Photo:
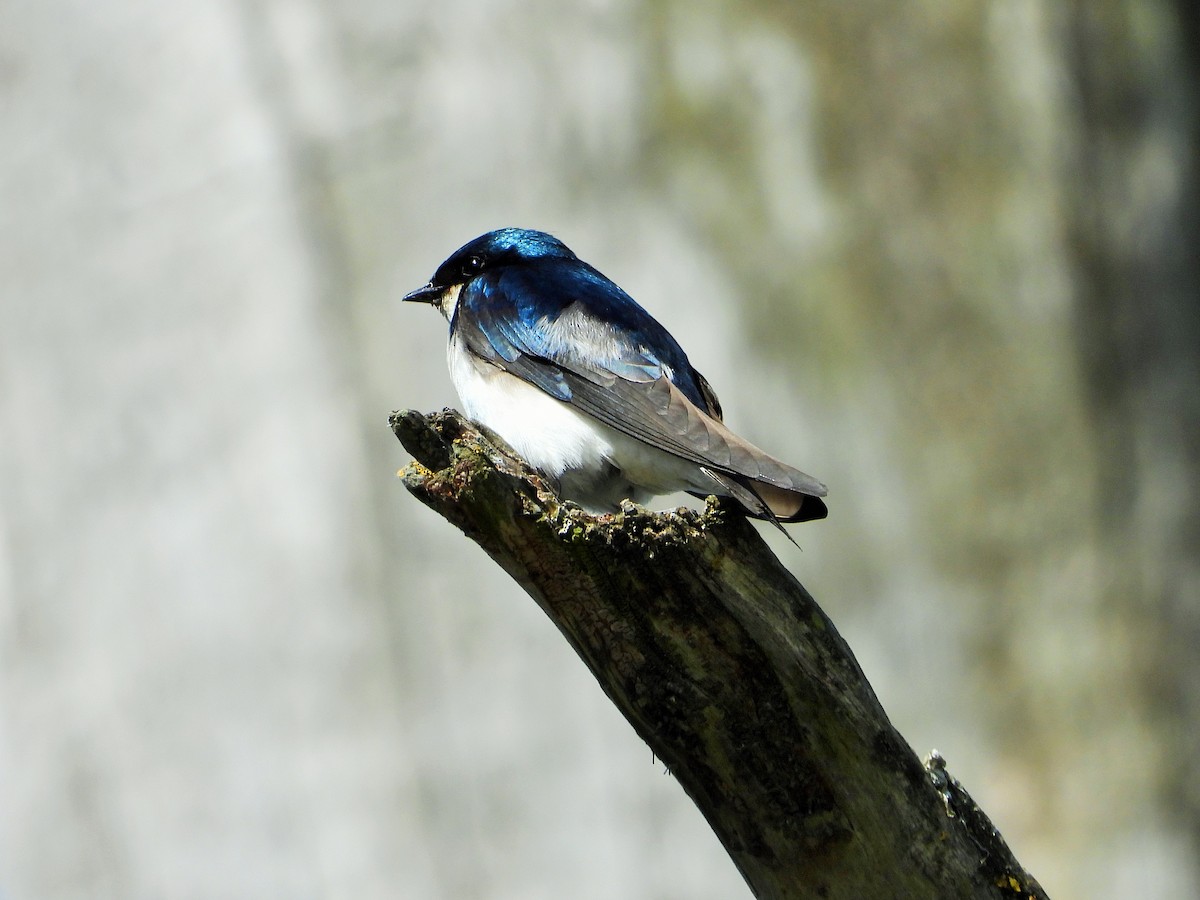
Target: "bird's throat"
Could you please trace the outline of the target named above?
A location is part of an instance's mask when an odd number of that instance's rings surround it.
[[[438,303],[438,308],[449,323],[451,321],[464,285],[460,283],[447,287],[443,292]]]

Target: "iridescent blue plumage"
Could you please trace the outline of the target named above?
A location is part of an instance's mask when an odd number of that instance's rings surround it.
[[[801,521],[825,516],[824,485],[744,441],[723,425],[717,396],[670,333],[623,290],[549,234],[510,227],[483,235],[454,252],[437,270],[429,284],[404,298],[437,305],[450,322],[449,354],[452,377],[469,416],[496,432],[529,462],[558,481],[565,496],[598,509],[614,509],[622,498],[643,499],[681,489],[702,496],[713,493],[734,498],[750,515],[775,521]]]
[[[587,264],[571,259],[538,257],[534,263],[509,265],[484,273],[464,286],[450,328],[454,333],[460,319],[471,318],[470,328],[477,329],[497,355],[512,363],[524,354],[552,364],[559,363],[606,380],[609,375],[637,382],[653,381],[665,373],[695,405],[706,408],[697,380],[686,354],[672,336],[622,289]],[[537,383],[562,401],[571,399],[570,389],[560,379],[551,377]],[[572,332],[556,326],[568,312]]]

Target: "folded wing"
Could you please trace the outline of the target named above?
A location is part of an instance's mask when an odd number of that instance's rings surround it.
[[[463,292],[452,326],[470,351],[621,432],[702,467],[717,485],[755,516],[780,521],[801,521],[825,516],[825,486],[812,477],[780,461],[731,432],[723,423],[717,397],[671,336],[614,284],[600,275],[582,282],[571,272],[557,278],[544,267],[535,272],[517,270],[479,279]],[[547,314],[545,301],[534,309],[519,302],[533,291],[556,298],[559,307]],[[614,291],[629,303],[615,301]]]

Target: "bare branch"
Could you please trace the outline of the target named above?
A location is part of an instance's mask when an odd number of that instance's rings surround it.
[[[890,723],[845,641],[803,586],[786,570],[746,520],[711,501],[706,510],[655,514],[629,504],[621,514],[597,517],[559,500],[537,475],[450,410],[427,416],[409,411],[392,415],[392,429],[417,461],[401,472],[406,489],[473,539],[538,602],[594,674],[602,688],[698,805],[758,899],[791,898],[1045,898],[1037,883],[1021,868],[987,818],[935,756],[924,766]]]

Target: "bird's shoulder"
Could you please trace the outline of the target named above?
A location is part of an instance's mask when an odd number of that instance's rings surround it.
[[[630,346],[639,348],[670,366],[681,366],[687,358],[671,334],[623,289],[592,266],[577,259],[550,258],[502,268],[483,276],[465,298],[470,312],[488,319],[514,318],[524,327],[551,332],[557,327],[562,333],[557,337],[569,339],[573,332],[585,338],[589,329],[604,328]]]
[[[675,338],[623,289],[592,266],[578,259],[546,258],[500,268],[480,276],[465,289],[458,310],[464,321],[451,325],[484,355],[497,354],[509,366],[522,354],[570,372],[611,384],[610,375],[633,384],[646,384],[664,377],[676,384],[693,403],[709,412],[719,407],[700,386],[702,379]]]

